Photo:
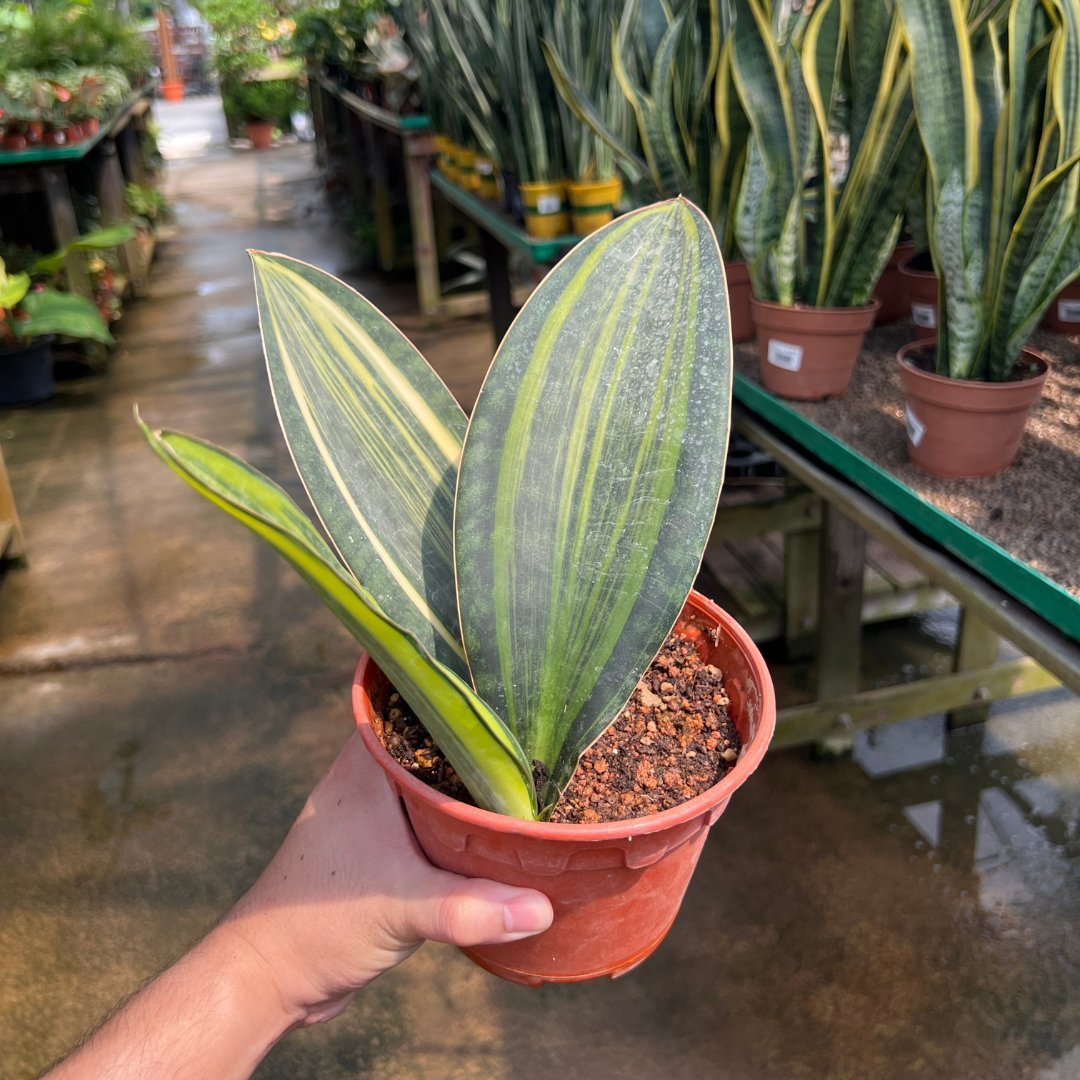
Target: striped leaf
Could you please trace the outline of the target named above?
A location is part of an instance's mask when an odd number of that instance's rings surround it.
[[[726,288],[717,244],[703,213],[680,198],[621,217],[574,249],[533,294],[502,343],[479,396],[463,450],[455,515],[455,545],[462,630],[475,688],[518,736],[528,757],[545,763],[551,776],[541,805],[552,802],[585,750],[616,715],[674,623],[696,574],[719,494],[728,436],[731,354]]]
[[[283,555],[376,661],[428,729],[479,803],[492,811],[526,819],[534,816],[533,786],[529,764],[500,720],[455,673],[437,662],[410,631],[387,618],[372,595],[350,575],[296,504],[280,487],[236,457],[205,442],[178,433],[153,431],[135,414],[141,430],[156,454],[195,490],[249,528]]]
[[[254,253],[253,260],[264,348],[279,418],[295,462],[316,511],[346,565],[385,611],[389,611],[433,656],[463,677],[468,677],[458,630],[452,551],[453,492],[466,418],[448,390],[411,343],[370,303],[345,284],[318,269],[285,256]]]

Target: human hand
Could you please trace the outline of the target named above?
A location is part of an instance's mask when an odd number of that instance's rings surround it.
[[[549,900],[538,892],[479,879],[469,879],[434,868],[418,848],[399,801],[355,734],[315,789],[278,852],[251,889],[206,940],[207,947],[238,952],[257,973],[255,980],[273,989],[294,1026],[330,1019],[344,1009],[357,989],[410,956],[426,938],[461,946],[519,940],[548,928],[553,915]]]

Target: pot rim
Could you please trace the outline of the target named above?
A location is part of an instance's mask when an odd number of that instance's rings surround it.
[[[523,833],[537,839],[590,843],[632,839],[634,835],[654,833],[692,821],[728,799],[753,773],[764,758],[775,729],[775,691],[766,664],[755,644],[740,624],[716,603],[692,590],[688,598],[693,597],[704,606],[704,613],[715,618],[752,662],[756,659],[766,676],[759,685],[761,701],[757,730],[731,770],[717,783],[699,795],[667,810],[641,817],[595,824],[557,823],[515,818],[461,802],[433,789],[409,773],[390,755],[373,729],[368,718],[363,680],[368,665],[375,663],[366,652],[362,652],[354,676],[352,694],[355,722],[366,747],[389,778],[435,810],[468,825],[503,834]]]
[[[821,307],[800,303],[789,305],[763,300],[751,295],[751,303],[763,308],[785,312],[802,312],[829,315],[841,315],[876,312],[881,306],[881,300],[873,299],[866,304],[843,307]]]
[[[959,379],[926,371],[918,367],[909,360],[907,354],[918,349],[928,349],[936,346],[937,336],[907,343],[897,351],[896,358],[899,365],[905,370],[931,383],[953,386],[967,385],[973,387],[1009,389],[1023,388],[1045,380],[1049,370],[1049,362],[1045,354],[1039,350],[1025,344],[1020,352],[1029,356],[1040,365],[1040,370],[1037,374],[1021,380],[1011,380],[1003,382],[977,379]]]
[[[912,268],[909,264],[915,260],[929,253],[925,252],[917,252],[913,251],[905,258],[898,263],[897,268],[901,274],[917,278],[937,278],[937,274],[936,270],[920,270]]]

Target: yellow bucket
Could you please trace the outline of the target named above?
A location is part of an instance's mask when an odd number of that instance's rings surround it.
[[[478,179],[476,169],[476,151],[459,146],[456,158],[456,162],[458,171],[457,182],[464,190],[475,191],[478,185]]]
[[[525,228],[530,235],[537,238],[549,239],[567,234],[569,230],[569,216],[567,210],[565,180],[551,182],[523,182],[519,184],[525,211]]]
[[[498,179],[494,164],[490,159],[478,155],[476,159],[477,193],[481,198],[497,201],[500,195]]]
[[[573,181],[568,184],[573,230],[575,234],[586,235],[600,228],[612,220],[614,212],[622,193],[621,180],[617,177],[594,181]]]
[[[445,135],[437,134],[433,137],[436,153],[436,164],[439,171],[451,179],[451,156],[453,144],[451,139]]]

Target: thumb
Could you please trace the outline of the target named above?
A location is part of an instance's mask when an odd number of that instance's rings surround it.
[[[542,893],[483,879],[472,879],[437,870],[437,879],[427,896],[416,901],[409,912],[411,928],[416,937],[462,946],[513,942],[544,931],[551,925],[553,914],[551,903]]]

